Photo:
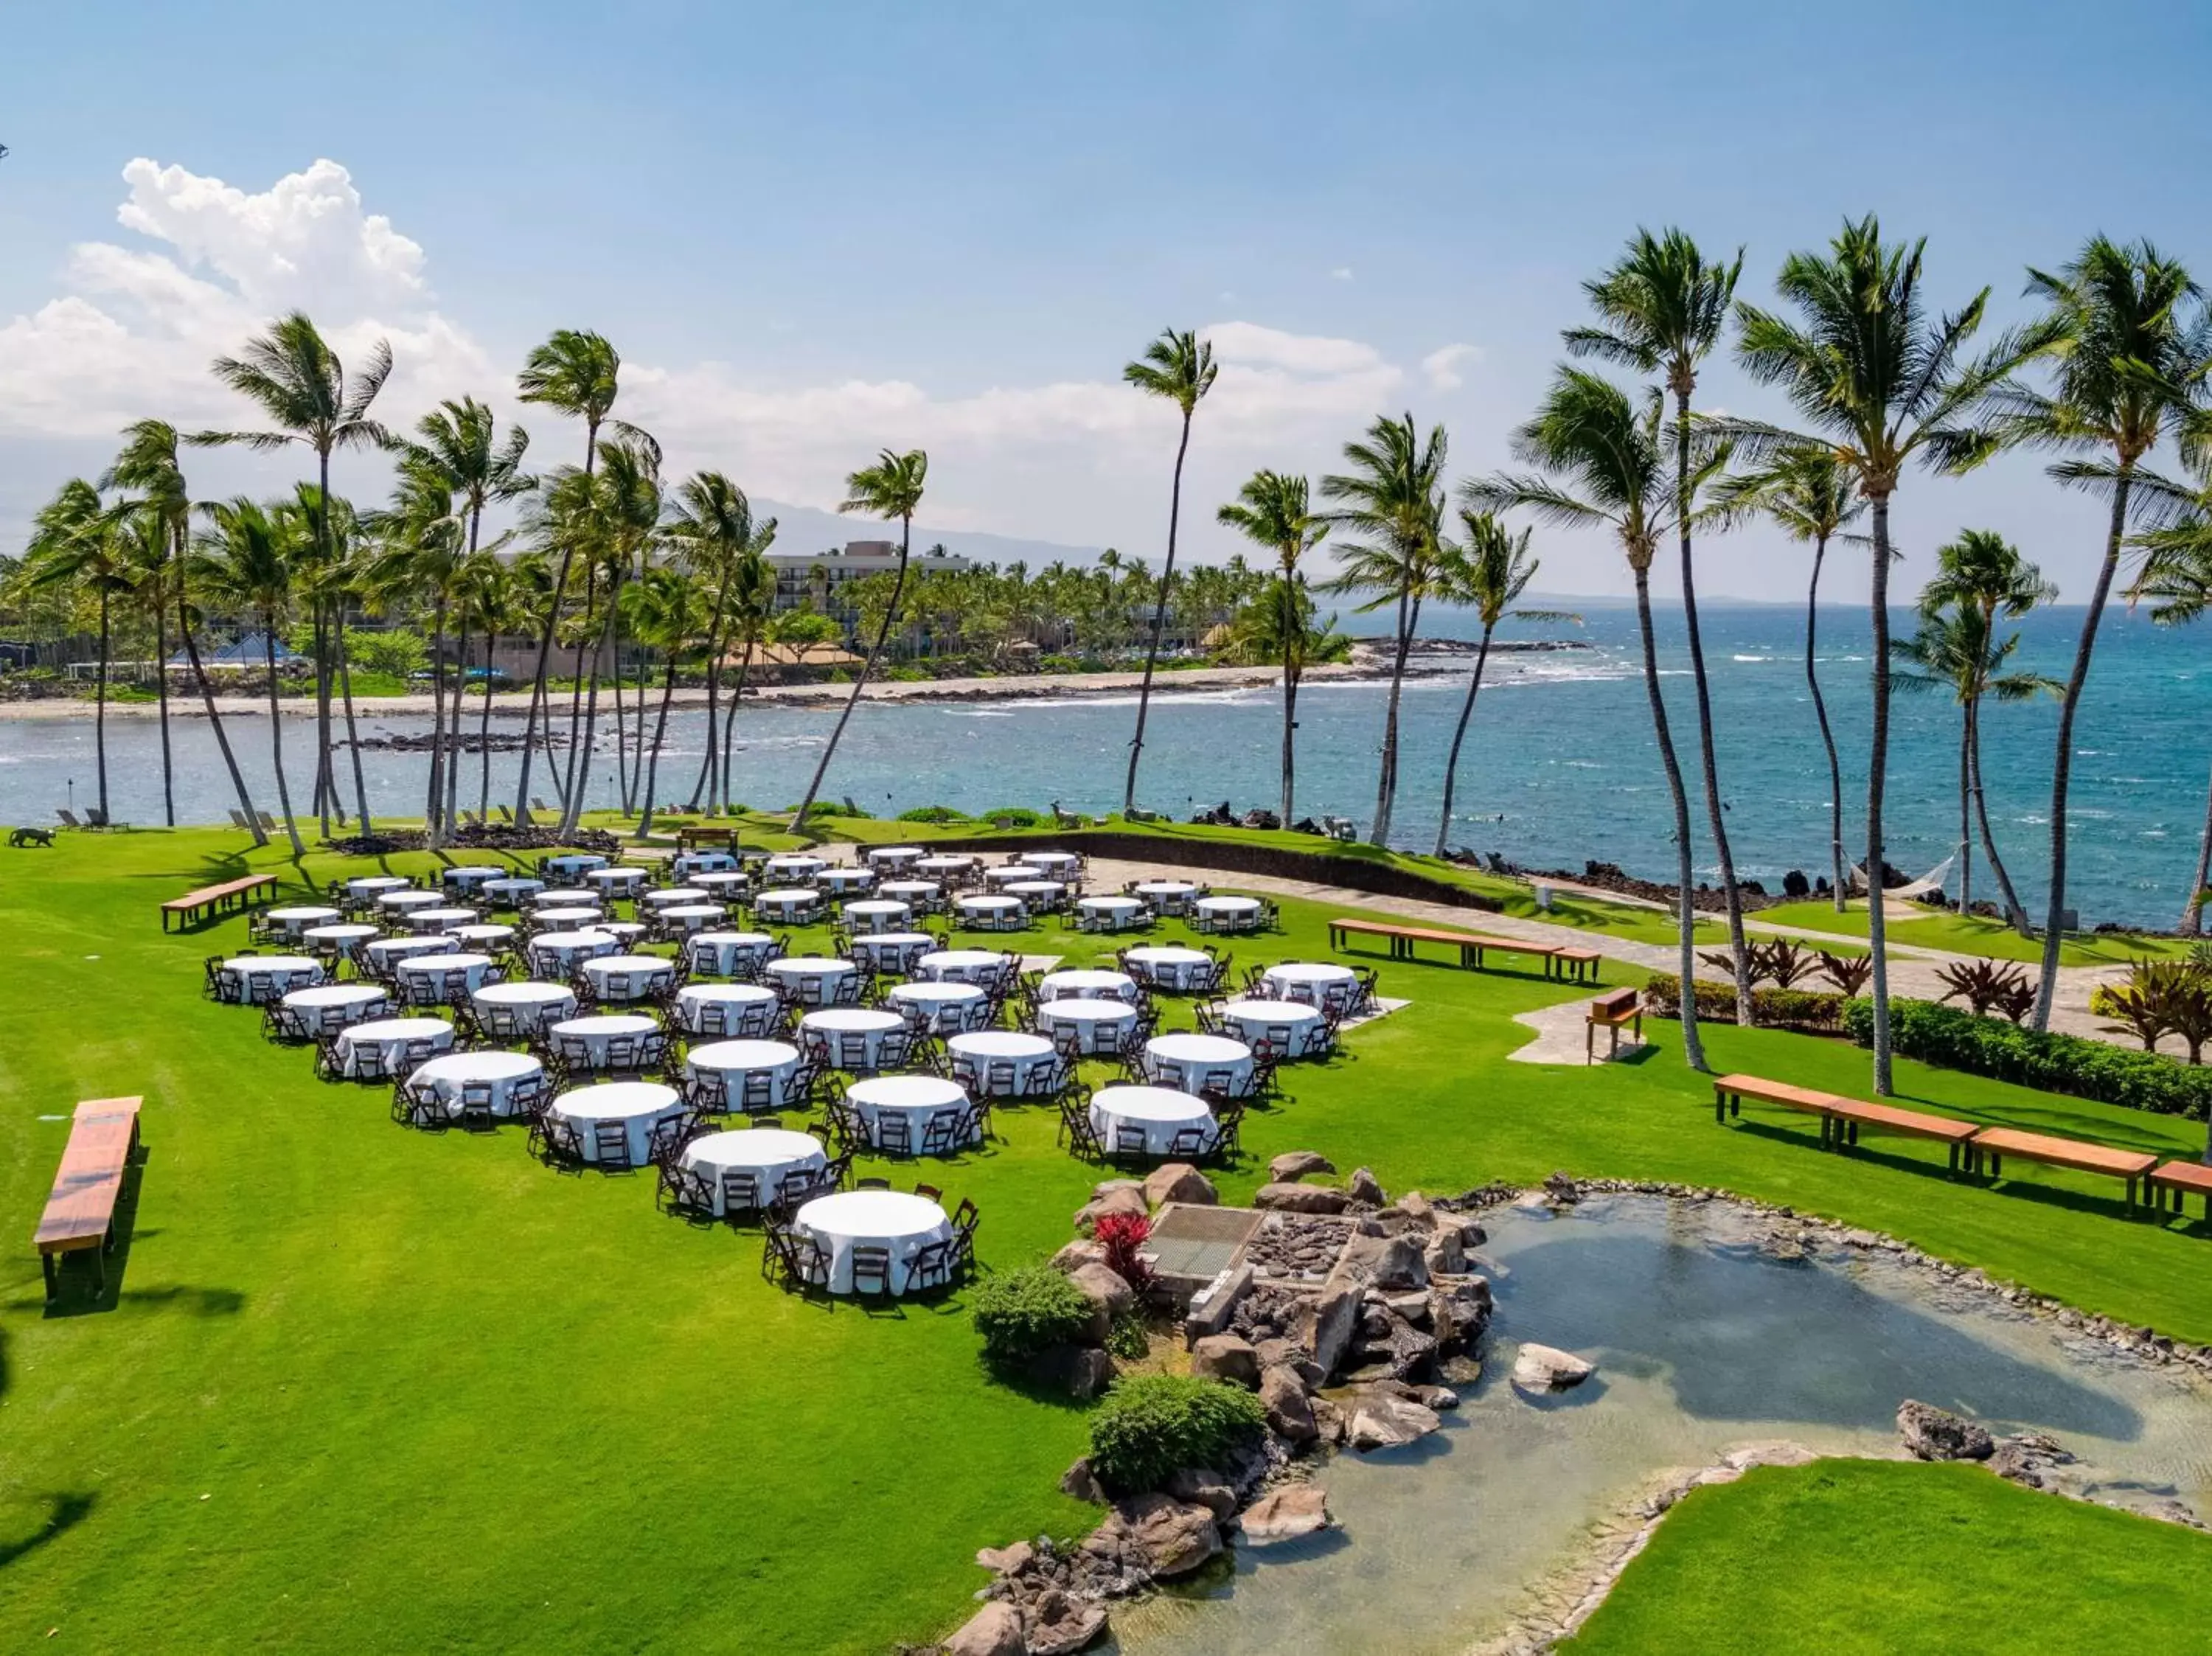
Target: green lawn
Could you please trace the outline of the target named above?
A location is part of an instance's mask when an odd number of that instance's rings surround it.
[[[1580,1634],[1560,1647],[1595,1656],[1680,1649],[1710,1656],[1759,1656],[1779,1649],[1817,1651],[1830,1656],[1948,1656],[1962,1651],[2095,1652],[2136,1648],[2203,1649],[2201,1585],[2212,1563],[2212,1537],[2179,1526],[2021,1489],[1971,1465],[1837,1459],[1796,1468],[1755,1467],[1735,1483],[1696,1489],[1676,1506]]]
[[[757,1238],[659,1216],[647,1178],[560,1177],[526,1159],[520,1134],[422,1136],[392,1125],[381,1091],[313,1082],[307,1052],[264,1045],[253,1012],[201,999],[199,958],[242,943],[242,922],[164,937],[154,904],[194,884],[286,861],[225,831],[62,834],[55,851],[0,852],[0,1056],[4,1207],[21,1239],[40,1208],[76,1099],[143,1093],[149,1158],[118,1303],[97,1314],[45,1318],[36,1259],[18,1247],[0,1305],[0,1645],[84,1650],[282,1647],[317,1652],[502,1647],[872,1653],[961,1619],[978,1546],[1088,1522],[1053,1486],[1084,1438],[1082,1412],[993,1385],[978,1367],[962,1300],[884,1315],[800,1304],[761,1283]],[[1953,1185],[1920,1146],[1884,1141],[1850,1160],[1819,1153],[1807,1124],[1751,1112],[1735,1129],[1713,1125],[1707,1085],[1680,1066],[1666,1025],[1648,1062],[1589,1070],[1503,1063],[1528,1034],[1510,1016],[1571,994],[1539,976],[1377,962],[1385,992],[1413,1004],[1352,1034],[1345,1058],[1286,1073],[1287,1099],[1247,1121],[1248,1161],[1224,1193],[1249,1194],[1268,1155],[1310,1146],[1403,1187],[1443,1191],[1566,1169],[1717,1184],[1907,1236],[1931,1249],[2185,1338],[2212,1338],[2205,1227],[2122,1220],[2110,1186],[2057,1172],[1988,1191]],[[877,1168],[979,1203],[985,1266],[1004,1270],[1050,1252],[1099,1174],[1056,1149],[1049,1114],[1002,1112],[1003,1142],[948,1165]],[[1899,1064],[1903,1089],[1946,1110],[2193,1156],[2202,1127]],[[1712,1027],[1715,1063],[1863,1092],[1865,1055],[1835,1041]],[[1240,963],[1323,954],[1325,908],[1289,903],[1285,935],[1238,942]],[[1021,946],[1081,960],[1108,952],[1108,941],[1049,929]],[[359,864],[314,854],[304,871],[317,883]],[[434,860],[420,852],[389,860],[411,874]]]
[[[1887,942],[2014,961],[2039,962],[2042,955],[2040,941],[2024,937],[2000,921],[1932,910],[1908,919],[1892,919],[1887,929]],[[2061,944],[2061,963],[2070,967],[2124,964],[2140,960],[2175,958],[2186,952],[2187,944],[2172,938],[2117,933],[2081,935]],[[1839,915],[1828,902],[1815,900],[1781,905],[1759,911],[1754,918],[1761,923],[1867,937],[1869,930],[1865,902],[1861,898]]]

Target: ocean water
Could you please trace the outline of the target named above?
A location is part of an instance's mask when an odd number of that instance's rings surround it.
[[[1651,731],[1632,610],[1591,608],[1580,626],[1523,624],[1500,635],[1577,638],[1587,649],[1493,657],[1462,756],[1451,841],[1533,866],[1575,867],[1594,858],[1650,877],[1672,878],[1669,810]],[[2164,628],[2116,609],[2106,617],[2075,744],[2069,889],[2084,919],[2172,925],[2193,871],[2212,757],[2212,629]],[[1134,695],[969,704],[863,704],[854,714],[824,792],[880,813],[939,803],[968,810],[1051,801],[1091,813],[1119,807]],[[1709,604],[1702,612],[1723,799],[1740,874],[1775,883],[1788,869],[1825,870],[1829,782],[1802,670],[1802,611],[1784,606]],[[1227,799],[1238,810],[1277,804],[1280,701],[1274,691],[1180,692],[1168,676],[1154,699],[1139,798],[1179,816]],[[1951,857],[1956,839],[1958,710],[1945,694],[1895,697],[1887,813],[1890,860],[1917,876]],[[1985,710],[1984,767],[1992,823],[2008,867],[2033,906],[2045,887],[2056,701],[2047,698]],[[1364,683],[1310,685],[1300,697],[1298,810],[1370,820],[1387,687]],[[0,819],[50,823],[54,808],[93,798],[91,723],[0,720]],[[1466,663],[1439,658],[1447,673],[1407,682],[1394,842],[1421,851],[1434,846],[1445,753],[1465,690]],[[1862,835],[1871,662],[1865,610],[1824,610],[1818,666],[1844,757],[1847,844]],[[736,794],[755,806],[788,806],[802,793],[835,713],[748,703],[739,726]],[[112,806],[121,821],[161,821],[158,743],[153,721],[112,720],[109,735]],[[179,820],[220,822],[234,802],[204,720],[175,720]],[[1663,684],[1685,768],[1696,779],[1693,693],[1679,614],[1659,616]],[[2060,608],[2025,618],[2018,666],[2057,677],[2067,672],[2081,612]],[[368,753],[372,808],[420,815],[427,755]],[[658,790],[664,799],[687,796],[701,759],[703,713],[672,713]],[[274,809],[265,720],[240,719],[229,725],[264,808]],[[311,722],[288,717],[285,741],[295,804],[307,804]],[[595,804],[615,803],[612,737],[604,725],[591,788]],[[428,720],[363,712],[366,733],[422,732]],[[515,757],[493,756],[492,799],[511,799]],[[1425,635],[1468,635],[1471,617],[1424,616]],[[1713,866],[1701,798],[1694,807],[1698,867]],[[475,804],[478,761],[465,761],[463,804]],[[1994,895],[1984,868],[1976,893]]]

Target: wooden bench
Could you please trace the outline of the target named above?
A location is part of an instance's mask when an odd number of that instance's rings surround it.
[[[162,928],[167,932],[173,915],[187,923],[214,914],[272,901],[276,892],[277,880],[274,874],[258,874],[198,889],[161,904]]]
[[[112,1243],[115,1213],[126,1172],[137,1145],[140,1097],[81,1101],[76,1110],[69,1140],[34,1238],[45,1277],[47,1302],[53,1304],[58,1291],[58,1255],[77,1252],[93,1252],[100,1292],[106,1291],[104,1257]]]
[[[1597,950],[1563,945],[1551,948],[1546,963],[1546,975],[1565,982],[1597,984],[1602,956]]]
[[[1425,942],[1456,948],[1460,952],[1460,965],[1466,969],[1483,969],[1486,951],[1547,956],[1547,975],[1551,975],[1550,958],[1559,952],[1558,946],[1498,937],[1446,931],[1411,925],[1340,917],[1328,922],[1332,950],[1347,950],[1351,936],[1377,936],[1388,940],[1390,959],[1411,961],[1416,958],[1415,944]]]
[[[1821,1148],[1843,1150],[1856,1143],[1862,1129],[1873,1129],[1935,1139],[1946,1144],[1948,1169],[1953,1174],[1974,1171],[1977,1161],[1976,1141],[1982,1130],[1972,1123],[1887,1105],[1855,1100],[1742,1074],[1727,1074],[1714,1080],[1717,1122],[1724,1120],[1728,1113],[1739,1114],[1743,1097],[1818,1116],[1821,1123]]]
[[[2191,1192],[2202,1193],[2206,1198],[2208,1220],[2212,1220],[2212,1166],[2195,1162],[2169,1161],[2158,1167],[2148,1178],[2153,1207],[2163,1209],[2165,1192],[2172,1192],[2174,1211],[2181,1213],[2185,1195]]]
[[[1598,996],[1589,1003],[1586,1014],[1586,1064],[1594,1062],[1595,1033],[1601,1026],[1608,1029],[1610,1040],[1608,1059],[1617,1056],[1620,1032],[1623,1028],[1632,1026],[1638,1044],[1642,1042],[1641,1028],[1642,1009],[1640,991],[1626,986]]]
[[[738,828],[732,826],[688,826],[678,828],[677,836],[679,848],[686,851],[702,846],[719,846],[734,852],[737,849]]]
[[[1822,1117],[1824,1147],[1828,1137],[1826,1124],[1831,1107],[1846,1101],[1835,1095],[1741,1073],[1729,1073],[1716,1077],[1713,1083],[1716,1122],[1723,1125],[1731,1114],[1740,1116],[1741,1101],[1747,1097],[1756,1101]]]
[[[1987,1170],[1991,1179],[2002,1177],[2004,1156],[2120,1178],[2124,1182],[2126,1209],[2133,1212],[2139,1181],[2148,1178],[2158,1163],[2157,1156],[2115,1149],[2009,1128],[1989,1128],[1979,1132],[1973,1142],[1976,1153],[1987,1159]]]

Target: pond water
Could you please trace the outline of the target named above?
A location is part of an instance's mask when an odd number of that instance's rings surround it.
[[[2212,1493],[2212,1387],[2180,1369],[2150,1368],[1870,1253],[1791,1265],[1765,1257],[1737,1210],[1607,1197],[1553,1216],[1516,1209],[1486,1217],[1498,1308],[1485,1356],[1486,1373],[1437,1435],[1406,1450],[1333,1460],[1324,1477],[1338,1530],[1266,1550],[1236,1549],[1234,1576],[1116,1611],[1117,1647],[1133,1656],[1284,1656],[1285,1652],[1428,1656],[1465,1651],[1497,1635],[1580,1550],[1594,1520],[1619,1510],[1663,1470],[1709,1465],[1741,1444],[1787,1438],[1823,1453],[1881,1453],[1894,1449],[1896,1407],[1907,1396],[1977,1417],[1997,1432],[2033,1428],[2054,1434],[2082,1463],[2067,1470],[2093,1492],[2145,1505],[2173,1495],[2203,1513]],[[1595,1358],[1599,1373],[1581,1388],[1534,1404],[1504,1382],[1516,1342],[1527,1338]]]

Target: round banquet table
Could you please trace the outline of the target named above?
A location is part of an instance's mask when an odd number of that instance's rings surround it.
[[[344,917],[339,909],[324,906],[291,906],[268,909],[263,917],[289,937],[299,938],[309,926],[342,921]]]
[[[504,947],[513,942],[515,933],[514,926],[495,923],[472,923],[453,926],[446,934],[482,953]]]
[[[456,927],[474,923],[478,919],[477,911],[472,908],[455,907],[417,907],[407,912],[404,917],[410,930],[417,935],[440,935],[451,933]]]
[[[335,948],[338,953],[351,957],[359,954],[363,945],[381,935],[377,926],[363,923],[339,923],[308,926],[301,932],[301,940],[310,944],[328,944]]]
[[[580,1059],[592,1069],[605,1068],[608,1065],[612,1040],[627,1038],[635,1052],[639,1042],[659,1028],[653,1018],[641,1014],[592,1014],[549,1023],[546,1032],[553,1048],[572,1062]]]
[[[465,893],[489,880],[504,877],[507,870],[501,865],[457,865],[443,870],[441,876],[441,883]]]
[[[1076,1030],[1080,1053],[1121,1052],[1127,1033],[1136,1022],[1137,1008],[1120,1000],[1074,998],[1047,1002],[1039,1005],[1035,1020],[1041,1034],[1055,1038],[1062,1029]]]
[[[966,854],[944,853],[921,857],[913,865],[921,874],[933,877],[963,874],[975,865],[976,859],[974,856]]]
[[[670,866],[672,876],[679,880],[686,880],[700,874],[711,872],[724,873],[738,871],[740,866],[738,858],[726,850],[692,850],[680,852],[671,860]]]
[[[487,899],[497,907],[514,907],[521,899],[545,889],[545,882],[532,877],[510,877],[485,881],[479,889]]]
[[[677,906],[687,906],[711,901],[711,894],[703,888],[679,885],[647,892],[638,900],[645,908],[658,911]]]
[[[374,902],[379,908],[390,914],[403,915],[420,908],[447,906],[448,901],[442,893],[408,888],[381,892],[375,896]]]
[[[386,891],[405,889],[410,883],[401,876],[380,875],[349,877],[344,883],[349,895],[356,898],[371,897]]]
[[[595,1131],[600,1123],[622,1123],[628,1143],[630,1166],[646,1165],[650,1153],[652,1130],[660,1122],[683,1114],[684,1107],[675,1089],[656,1082],[629,1081],[599,1083],[560,1095],[549,1109],[575,1127],[583,1161],[593,1163],[600,1160]]]
[[[813,917],[822,900],[820,893],[811,888],[778,888],[757,892],[751,900],[752,911],[757,918],[764,916],[787,922],[803,923]]]
[[[870,1143],[882,1149],[886,1142],[879,1124],[888,1117],[902,1118],[907,1124],[906,1150],[912,1154],[922,1154],[925,1135],[932,1119],[948,1111],[961,1120],[948,1149],[956,1149],[981,1141],[980,1131],[972,1121],[968,1095],[957,1083],[927,1074],[876,1077],[854,1083],[848,1090],[847,1101],[865,1124]]]
[[[674,1008],[675,1022],[679,1028],[692,1034],[720,1036],[765,1036],[774,1019],[780,1001],[773,990],[757,984],[690,984],[678,990]]]
[[[1003,889],[1005,894],[1021,899],[1026,907],[1033,910],[1049,910],[1057,908],[1066,897],[1066,887],[1060,882],[1047,877],[1009,883]]]
[[[748,876],[742,870],[733,869],[679,873],[678,877],[692,885],[708,891],[715,901],[732,901],[750,883]]]
[[[976,949],[934,950],[921,956],[914,968],[923,980],[975,983],[988,990],[998,986],[1012,969],[1007,956],[996,951]]]
[[[890,1006],[903,1012],[911,1008],[921,1030],[936,1034],[953,1034],[980,1027],[988,1014],[988,999],[984,991],[975,985],[951,982],[919,982],[898,985],[890,989],[886,998]]]
[[[391,1075],[397,1071],[410,1044],[425,1042],[434,1054],[450,1050],[453,1039],[453,1025],[442,1019],[428,1017],[406,1017],[376,1020],[353,1025],[337,1033],[335,1044],[344,1074]],[[375,1056],[372,1065],[362,1065],[362,1056],[373,1051]]]
[[[1348,1010],[1358,992],[1358,978],[1351,968],[1328,962],[1288,962],[1267,968],[1261,980],[1270,994],[1280,999],[1316,1004],[1326,1010],[1343,1011]]]
[[[595,929],[548,931],[531,938],[525,949],[533,970],[566,978],[580,961],[614,955],[622,944],[613,935]]]
[[[937,939],[925,933],[903,931],[889,931],[857,935],[852,939],[851,952],[866,960],[877,971],[905,974],[912,973],[917,961],[937,947]]]
[[[877,893],[880,898],[904,902],[914,907],[926,907],[935,903],[941,895],[941,887],[936,881],[902,879],[885,881],[878,885]]]
[[[1113,931],[1142,926],[1150,921],[1150,912],[1140,900],[1131,896],[1101,895],[1078,899],[1077,908],[1080,913],[1091,917],[1105,930]]]
[[[1042,870],[1024,863],[1012,863],[988,869],[984,872],[987,884],[994,889],[1002,889],[1011,883],[1035,882],[1046,877]]]
[[[1133,889],[1132,894],[1149,902],[1162,914],[1175,914],[1183,913],[1197,894],[1197,886],[1188,882],[1159,880],[1139,883]]]
[[[400,961],[417,955],[450,952],[451,945],[439,937],[379,937],[365,944],[363,951],[374,964],[382,967],[395,967]]]
[[[763,975],[789,987],[799,1004],[814,1007],[830,1006],[858,995],[857,969],[851,961],[830,956],[783,956],[769,961],[763,969]]]
[[[607,912],[594,903],[586,901],[568,905],[551,907],[539,906],[532,912],[528,923],[533,927],[552,931],[572,932],[599,930],[605,925]],[[579,893],[580,897],[590,895]]]
[[[1280,1059],[1293,1059],[1310,1055],[1314,1042],[1323,1035],[1324,1016],[1321,1010],[1310,1004],[1261,999],[1237,999],[1222,1005],[1218,1016],[1255,1051],[1264,1045],[1274,1046]]]
[[[912,913],[908,905],[902,901],[878,899],[850,901],[842,904],[842,916],[854,933],[873,933],[901,930],[911,924]]]
[[[1260,900],[1246,896],[1222,895],[1198,898],[1191,906],[1195,917],[1214,930],[1226,932],[1258,931],[1262,912]]]
[[[841,896],[865,893],[872,889],[877,877],[874,869],[866,867],[830,867],[823,869],[815,877],[817,888],[828,894]]]
[[[1126,957],[1136,974],[1158,986],[1170,989],[1188,989],[1214,972],[1213,958],[1201,950],[1174,945],[1143,945],[1129,949]]]
[[[1153,1037],[1146,1045],[1146,1070],[1153,1079],[1164,1084],[1194,1091],[1225,1077],[1225,1090],[1232,1098],[1248,1095],[1253,1081],[1253,1052],[1245,1043],[1223,1036],[1196,1034],[1172,1034]]]
[[[603,855],[594,853],[570,852],[549,857],[545,861],[547,870],[571,877],[607,866],[608,859]]]
[[[515,981],[483,986],[475,991],[471,1000],[478,1016],[489,1025],[511,1015],[513,1028],[519,1035],[534,1034],[547,1025],[573,1016],[576,1005],[574,993],[562,984],[534,981]]]
[[[282,996],[284,1006],[297,1014],[311,1034],[331,1034],[344,1027],[383,1016],[390,1005],[384,988],[374,984],[325,984],[291,991]]]
[[[1027,915],[1022,898],[1001,894],[963,894],[953,899],[961,925],[973,930],[1000,930],[1018,928],[1026,924]]]
[[[586,883],[595,895],[608,898],[635,894],[643,888],[648,871],[644,868],[629,866],[611,867],[600,866],[585,874]]]
[[[1055,850],[1024,852],[1021,859],[1024,864],[1041,870],[1049,877],[1064,880],[1073,874],[1080,866],[1081,859],[1077,853]]]
[[[844,1191],[804,1204],[794,1217],[795,1228],[810,1236],[828,1257],[828,1289],[835,1295],[852,1292],[852,1250],[858,1247],[886,1247],[890,1251],[890,1285],[895,1295],[907,1291],[913,1259],[926,1245],[949,1240],[953,1234],[949,1219],[939,1204],[917,1195],[890,1191]]]
[[[745,1085],[747,1077],[763,1073],[768,1077],[769,1107],[779,1107],[791,1101],[787,1088],[801,1063],[799,1047],[783,1040],[743,1039],[709,1042],[690,1047],[685,1060],[686,1073],[696,1077],[704,1071],[720,1076],[726,1089],[726,1107],[734,1111],[746,1107]]]
[[[708,930],[690,933],[684,946],[694,973],[725,977],[737,973],[742,961],[757,968],[768,959],[775,944],[773,937],[766,933],[737,931]]]
[[[828,865],[823,858],[801,855],[777,855],[768,858],[763,866],[765,877],[775,879],[810,880]]]
[[[464,974],[467,990],[471,993],[484,984],[486,975],[495,968],[491,957],[479,954],[454,952],[414,955],[398,961],[395,970],[398,980],[410,986],[417,978],[426,978],[442,986],[447,974],[458,972]]]
[[[528,1053],[495,1050],[445,1053],[417,1067],[406,1080],[407,1091],[415,1095],[434,1091],[450,1117],[460,1114],[465,1083],[487,1083],[491,1087],[493,1115],[505,1117],[514,1114],[514,1094],[516,1083],[544,1074],[539,1060]]]
[[[1195,1128],[1203,1135],[1203,1149],[1212,1149],[1217,1133],[1213,1115],[1203,1100],[1188,1093],[1158,1086],[1111,1086],[1095,1093],[1090,1108],[1090,1121],[1101,1143],[1109,1153],[1115,1148],[1120,1127],[1133,1126],[1143,1131],[1146,1154],[1157,1157],[1170,1155],[1176,1133]]]
[[[866,861],[874,867],[884,870],[903,870],[918,862],[924,853],[919,846],[880,846],[869,849],[865,854]]]
[[[674,977],[673,963],[665,958],[637,955],[616,955],[584,960],[581,968],[604,1001],[622,1002],[645,1000],[672,984]]]
[[[1097,968],[1066,968],[1046,974],[1039,981],[1039,999],[1045,1001],[1075,998],[1121,1000],[1134,1004],[1139,992],[1133,979],[1117,970]]]
[[[256,1005],[281,998],[287,992],[322,983],[325,975],[320,963],[311,957],[286,955],[240,956],[228,961],[218,969],[224,979],[237,984],[241,1002]]]
[[[987,1030],[950,1036],[945,1044],[952,1057],[954,1075],[972,1095],[998,1097],[1024,1095],[1038,1068],[1056,1063],[1056,1055],[1049,1040],[1041,1035],[1016,1031]],[[994,1073],[994,1065],[1008,1066],[1011,1075],[1005,1069]]]
[[[724,1174],[751,1174],[756,1180],[759,1204],[771,1201],[785,1176],[794,1172],[817,1176],[826,1168],[827,1157],[819,1142],[809,1134],[786,1129],[732,1129],[703,1135],[684,1148],[680,1165],[702,1177],[708,1187],[713,1212],[718,1216],[726,1216]]]
[[[633,921],[595,921],[589,929],[602,931],[615,937],[624,945],[635,944],[647,937],[647,927],[641,923]]]
[[[905,1029],[904,1019],[898,1013],[873,1008],[837,1007],[806,1013],[799,1022],[802,1040],[820,1050],[828,1063],[839,1069],[871,1069],[877,1067],[883,1039],[887,1034]],[[860,1043],[860,1063],[848,1062],[854,1040]]]
[[[560,888],[543,890],[532,895],[530,901],[532,909],[538,912],[596,909],[603,901],[601,894],[594,890],[578,888]]]
[[[665,925],[679,928],[687,934],[706,930],[727,919],[726,910],[721,903],[712,901],[667,905],[655,911],[658,918]]]

